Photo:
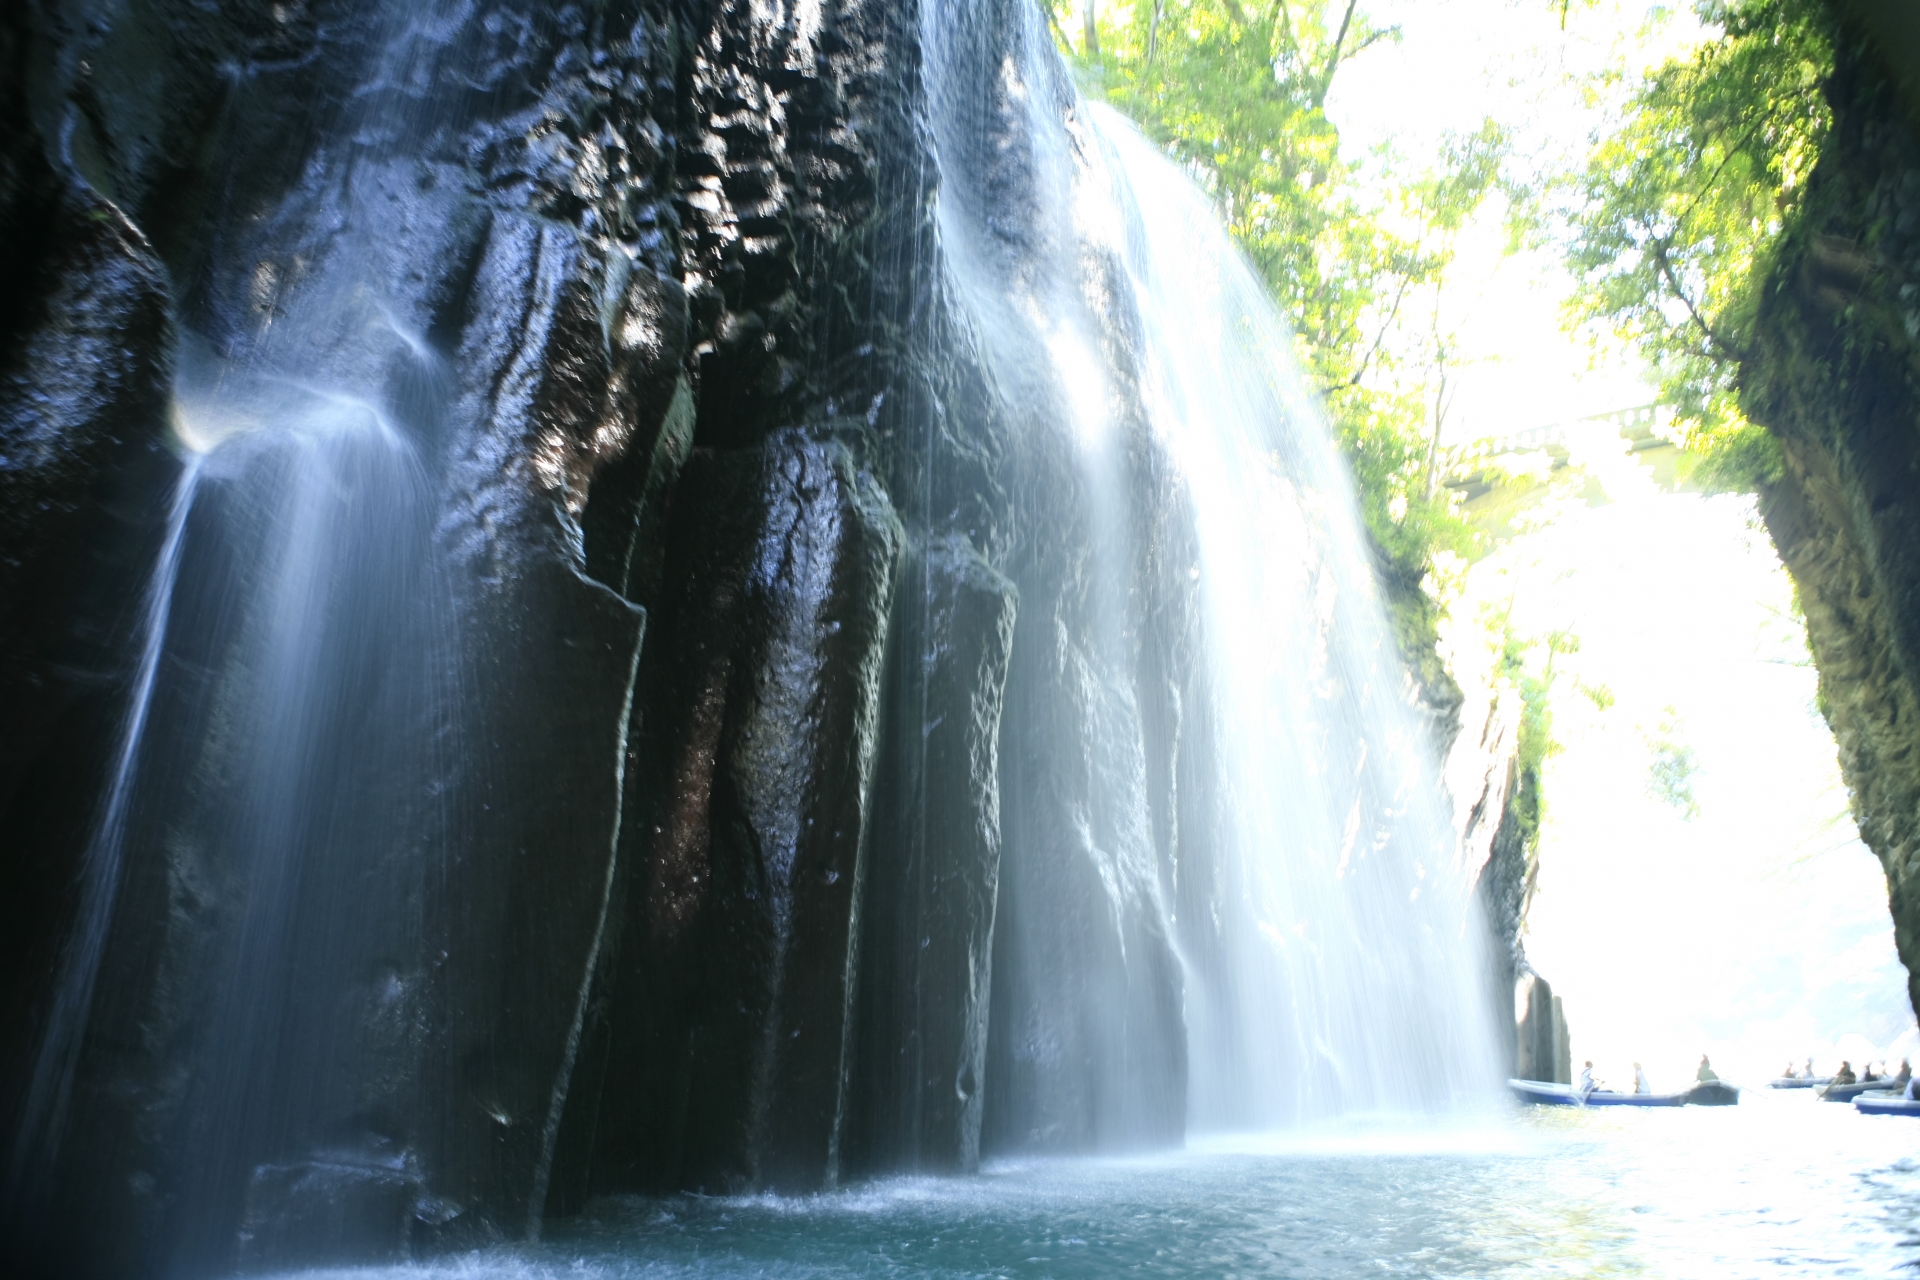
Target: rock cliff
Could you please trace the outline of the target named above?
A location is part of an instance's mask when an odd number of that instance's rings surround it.
[[[1834,128],[1805,192],[1806,215],[1791,231],[1763,288],[1754,353],[1742,363],[1742,406],[1780,442],[1783,474],[1761,489],[1760,512],[1796,584],[1820,678],[1820,705],[1835,734],[1856,823],[1886,872],[1899,952],[1908,969],[1910,994],[1920,1009],[1920,808],[1920,708],[1915,681],[1920,665],[1920,143],[1913,104],[1894,87],[1912,51],[1871,39],[1872,29],[1843,21],[1828,96],[1834,111]]]
[[[1090,1151],[1178,1141],[1187,1122],[1186,984],[1216,971],[1240,887],[1220,864],[1225,796],[1204,668],[1192,498],[1147,430],[1140,336],[1116,248],[1085,239],[1066,192],[1094,148],[1038,11],[1010,0],[925,11],[888,0],[424,4],[395,0],[50,0],[0,12],[0,221],[6,244],[0,419],[0,825],[9,835],[4,921],[5,1255],[11,1274],[131,1276],[398,1258],[529,1234],[598,1192],[811,1190],[875,1170],[972,1170],[984,1151]],[[961,296],[1017,287],[1097,334],[1117,448],[1091,480],[1031,310]],[[170,536],[181,550],[168,629],[148,638],[133,607]],[[1505,775],[1463,766],[1466,847],[1490,847]],[[127,740],[139,777],[123,839],[101,837],[96,801]],[[35,1053],[81,972],[89,998],[67,1054]],[[143,645],[157,658],[150,707],[131,676]],[[1496,722],[1482,715],[1464,740],[1492,753]]]
[[[387,1257],[528,1233],[596,1191],[824,1187],[860,1169],[972,1169],[983,1147],[1081,1149],[1178,1138],[1184,1105],[1181,973],[1162,900],[1178,856],[1204,909],[1206,844],[1140,788],[1141,767],[1206,794],[1206,769],[1181,757],[1177,721],[1194,609],[1178,491],[1135,459],[1154,522],[1119,569],[1146,611],[1132,651],[1089,647],[1095,529],[1054,515],[1074,469],[1022,423],[1065,419],[1057,389],[993,385],[934,227],[935,136],[993,206],[974,251],[1024,271],[1062,232],[1030,161],[1037,101],[1060,129],[1073,98],[1057,67],[1025,85],[998,70],[1052,58],[1024,6],[983,6],[940,32],[911,4],[490,4],[109,0],[10,7],[0,18],[0,219],[7,247],[0,385],[0,823],[9,833],[4,1004],[10,1167],[6,1260],[15,1272],[122,1275]],[[95,802],[124,730],[141,595],[181,484],[195,485],[151,722],[194,751],[140,755],[136,818],[103,862]],[[99,992],[64,1073],[35,1059],[59,986],[82,961]],[[222,418],[237,403],[372,425],[327,435]],[[332,560],[292,563],[277,530],[285,518],[329,521]],[[286,613],[229,593],[236,581],[311,605],[312,635],[282,634]],[[99,955],[75,959],[78,915],[97,906],[107,923]],[[371,485],[401,516],[386,524],[339,493]],[[273,749],[236,754],[231,726],[252,715]],[[1051,751],[1066,739],[1116,743],[1112,757]]]

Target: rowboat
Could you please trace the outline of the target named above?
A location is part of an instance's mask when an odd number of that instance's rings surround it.
[[[1830,1084],[1820,1091],[1819,1096],[1823,1100],[1833,1102],[1850,1102],[1863,1093],[1890,1091],[1895,1088],[1891,1079],[1877,1079],[1872,1081],[1862,1081],[1846,1084]]]
[[[1520,1101],[1538,1105],[1579,1106],[1597,1107],[1602,1106],[1682,1106],[1688,1101],[1689,1093],[1652,1094],[1620,1093],[1607,1090],[1595,1090],[1585,1093],[1570,1085],[1547,1082],[1509,1079],[1509,1087]]]
[[[1855,1108],[1864,1114],[1920,1116],[1920,1102],[1889,1094],[1865,1094],[1854,1099]]]
[[[1723,1080],[1696,1083],[1685,1095],[1688,1105],[1713,1106],[1737,1105],[1739,1099],[1739,1088]]]

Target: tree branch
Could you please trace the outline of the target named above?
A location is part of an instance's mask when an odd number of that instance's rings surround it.
[[[1444,285],[1444,280],[1436,285],[1431,330],[1434,346],[1435,362],[1438,372],[1438,383],[1434,400],[1434,418],[1426,465],[1425,484],[1426,499],[1431,503],[1437,494],[1439,478],[1438,461],[1443,428],[1451,402],[1448,372],[1451,355],[1448,343],[1441,336],[1440,323]]]
[[[1382,40],[1399,34],[1401,30],[1400,26],[1394,25],[1371,33],[1344,56],[1350,60],[1374,44]]]
[[[1357,0],[1349,0],[1334,43],[1327,66],[1321,78],[1321,82],[1313,100],[1313,106],[1317,109],[1322,107],[1341,57],[1341,49],[1348,31],[1357,6]]]
[[[1403,274],[1392,308],[1359,366],[1346,385],[1350,387],[1357,387],[1371,362],[1379,350],[1400,309],[1412,281],[1411,273]]]
[[[1721,358],[1731,359],[1736,362],[1745,362],[1750,359],[1750,352],[1722,336],[1702,315],[1682,285],[1668,255],[1668,244],[1656,238],[1651,250],[1660,274],[1677,299],[1682,303],[1692,321],[1712,347],[1718,348]]]
[[[1268,15],[1270,61],[1277,64],[1283,53],[1291,53],[1294,49],[1295,41],[1291,26],[1290,13],[1286,0],[1274,0]]]

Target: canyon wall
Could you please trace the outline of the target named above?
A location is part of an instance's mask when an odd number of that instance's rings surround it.
[[[1805,206],[1765,280],[1753,351],[1741,368],[1741,400],[1749,417],[1768,428],[1781,447],[1783,473],[1760,490],[1760,511],[1797,588],[1819,677],[1819,702],[1839,744],[1841,768],[1861,835],[1885,868],[1899,954],[1909,970],[1909,994],[1920,1009],[1920,700],[1920,415],[1920,116],[1895,85],[1914,57],[1910,49],[1879,41],[1845,19],[1849,5],[1835,5],[1841,20],[1835,71],[1827,87],[1835,124],[1804,194]]]
[[[0,270],[0,820],[10,885],[0,919],[7,1178],[2,1265],[11,1275],[132,1276],[401,1258],[519,1237],[603,1192],[813,1190],[876,1171],[971,1171],[985,1152],[1089,1152],[1177,1142],[1187,1127],[1187,984],[1217,974],[1239,886],[1221,862],[1225,795],[1205,666],[1192,497],[1147,428],[1140,327],[1114,246],[1082,241],[1060,187],[1094,148],[1038,13],[1000,0],[924,13],[909,3],[410,3],[405,0],[45,0],[0,12]],[[1116,450],[1097,485],[1073,450],[1075,405],[1018,307],[986,312],[961,297],[981,280],[1032,284],[1097,335]],[[1444,693],[1423,699],[1455,758],[1460,876],[1495,862],[1509,787],[1499,717]],[[147,638],[139,602],[166,540],[181,546],[167,630]],[[126,837],[102,839],[98,800],[130,741]],[[41,1052],[76,973],[90,984],[69,1057]],[[149,706],[134,675],[144,645],[157,657]]]
[[[1179,489],[1142,453],[1126,480],[1156,512],[1121,565],[1143,639],[1122,653],[1088,639],[1096,531],[1054,496],[1079,482],[1052,429],[1069,412],[1057,386],[994,386],[934,230],[934,132],[996,206],[989,249],[1014,267],[1061,248],[1031,161],[1034,95],[1062,120],[1073,110],[1065,75],[1023,85],[1000,70],[1031,62],[1024,8],[984,6],[945,32],[945,67],[982,91],[937,102],[928,92],[924,16],[911,5],[266,3],[107,2],[15,5],[0,16],[0,224],[8,233],[0,409],[0,828],[8,833],[4,998],[11,1273],[123,1275],[396,1257],[527,1234],[597,1191],[819,1189],[859,1170],[974,1168],[983,1148],[1081,1150],[1177,1140],[1185,1112],[1181,967],[1164,924],[1176,866],[1196,922],[1207,919],[1206,834],[1127,770],[1148,767],[1204,814],[1208,767],[1181,754],[1194,610]],[[91,874],[98,798],[124,733],[143,594],[181,484],[194,485],[148,734],[200,747],[139,752],[134,818],[105,878]],[[268,553],[280,507],[335,520],[343,549],[300,581],[361,581],[384,556],[378,600],[327,600],[293,691],[258,640],[279,623],[229,592],[287,571]],[[109,923],[71,1068],[36,1059],[98,880]],[[390,528],[303,485],[381,474],[405,516]],[[379,427],[372,437],[274,434],[293,401],[332,423],[349,401]],[[280,723],[280,755],[240,756],[220,727],[247,706]],[[271,407],[240,428],[218,417],[239,396]],[[320,790],[280,785],[317,760]]]

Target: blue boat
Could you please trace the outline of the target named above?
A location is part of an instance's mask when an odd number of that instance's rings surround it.
[[[1833,1102],[1853,1101],[1864,1093],[1893,1091],[1896,1087],[1891,1079],[1882,1078],[1869,1081],[1860,1081],[1844,1084],[1831,1084],[1822,1089],[1818,1096],[1823,1100]],[[1898,1087],[1904,1089],[1904,1081]]]
[[[1858,1111],[1864,1114],[1920,1116],[1920,1101],[1911,1100],[1889,1093],[1871,1093],[1855,1097],[1854,1105]]]
[[[1509,1079],[1509,1087],[1520,1101],[1536,1105],[1578,1106],[1595,1107],[1605,1106],[1668,1107],[1685,1105],[1690,1093],[1650,1094],[1624,1093],[1597,1089],[1584,1094],[1574,1086],[1549,1082]]]

